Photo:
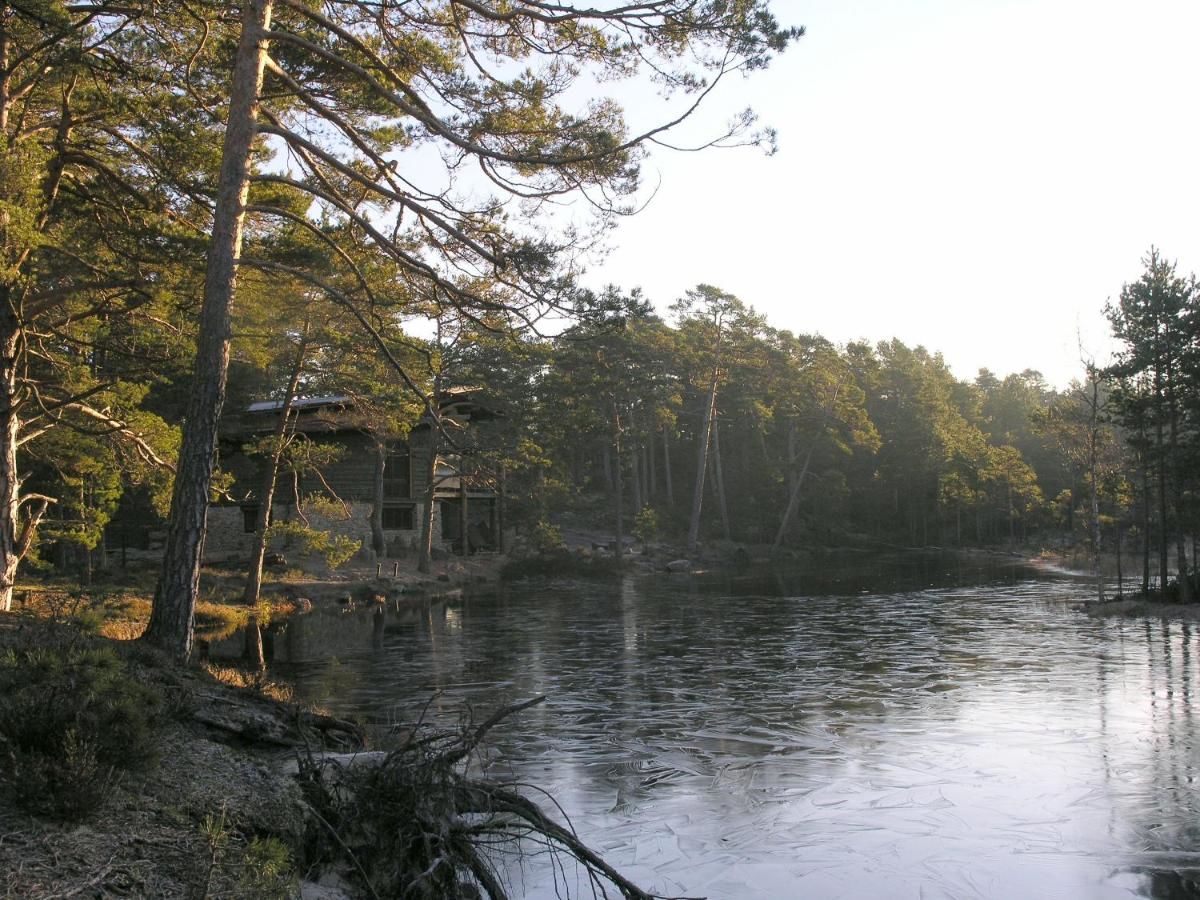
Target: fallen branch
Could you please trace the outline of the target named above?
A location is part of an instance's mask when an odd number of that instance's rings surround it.
[[[346,857],[363,880],[365,889],[376,896],[428,896],[509,900],[507,889],[493,862],[496,850],[531,842],[577,861],[585,869],[594,894],[605,895],[608,883],[626,900],[686,900],[650,893],[629,880],[578,837],[568,823],[560,824],[511,784],[497,784],[467,776],[464,765],[494,727],[510,716],[546,701],[543,695],[499,709],[476,727],[468,721],[456,730],[443,730],[406,743],[368,766],[311,754],[301,767],[301,779],[322,829],[334,839],[325,856]]]

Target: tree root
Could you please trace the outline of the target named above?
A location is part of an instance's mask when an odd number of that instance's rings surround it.
[[[440,730],[413,737],[375,766],[347,766],[313,756],[303,762],[300,773],[325,841],[314,841],[325,864],[347,859],[369,895],[456,900],[509,900],[508,888],[493,861],[497,851],[531,841],[575,860],[586,872],[595,895],[607,896],[605,885],[610,885],[626,900],[685,900],[652,894],[634,884],[588,846],[568,827],[549,817],[537,804],[511,786],[467,777],[465,762],[476,752],[492,728],[510,716],[546,700],[541,696],[500,709],[476,727],[468,721],[455,731]]]

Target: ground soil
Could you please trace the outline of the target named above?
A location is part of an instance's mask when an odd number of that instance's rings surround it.
[[[135,677],[159,688],[167,699],[168,716],[152,737],[159,761],[141,771],[125,773],[112,784],[102,808],[82,824],[60,825],[24,814],[5,801],[0,808],[0,897],[25,900],[74,897],[198,898],[251,897],[242,857],[251,837],[274,836],[288,846],[300,846],[308,816],[297,780],[282,773],[285,764],[307,748],[328,745],[345,749],[361,743],[355,728],[259,695],[255,690],[230,687],[200,668],[177,668],[144,650],[122,647]],[[11,640],[19,624],[9,617],[1,622],[0,640]]]

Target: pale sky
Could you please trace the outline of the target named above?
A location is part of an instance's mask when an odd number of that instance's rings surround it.
[[[1080,372],[1078,342],[1103,361],[1111,345],[1102,306],[1140,275],[1142,257],[1153,243],[1186,274],[1200,266],[1199,1],[1185,0],[777,0],[772,7],[782,22],[807,26],[808,32],[766,71],[730,82],[710,110],[709,126],[748,104],[779,131],[780,151],[770,159],[757,150],[720,150],[691,155],[657,151],[644,170],[658,191],[647,209],[620,225],[609,258],[591,267],[586,282],[642,288],[661,310],[696,283],[710,283],[738,296],[780,328],[820,334],[833,341],[898,339],[942,353],[958,378],[972,379],[980,366],[1003,375],[1033,367],[1060,387]]]

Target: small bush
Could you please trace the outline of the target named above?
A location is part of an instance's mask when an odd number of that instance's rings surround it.
[[[657,512],[651,506],[644,506],[635,518],[632,531],[635,537],[644,545],[648,544],[656,537],[660,527]]]
[[[273,523],[269,529],[269,534],[272,541],[282,541],[284,547],[295,546],[305,555],[320,556],[328,568],[335,569],[346,563],[361,549],[363,543],[344,535],[335,534],[310,527],[300,521],[284,521]]]
[[[31,629],[23,644],[0,653],[0,744],[8,763],[0,768],[0,781],[18,805],[32,813],[66,821],[80,820],[99,808],[121,771],[155,761],[151,730],[162,716],[163,702],[160,693],[134,680],[118,653],[73,629]]]
[[[277,837],[253,837],[245,850],[242,861],[241,885],[244,895],[259,900],[288,900],[295,895],[294,874],[290,848]]]
[[[546,521],[542,520],[538,522],[533,534],[533,541],[536,551],[541,554],[551,553],[562,550],[565,545],[560,529]]]

